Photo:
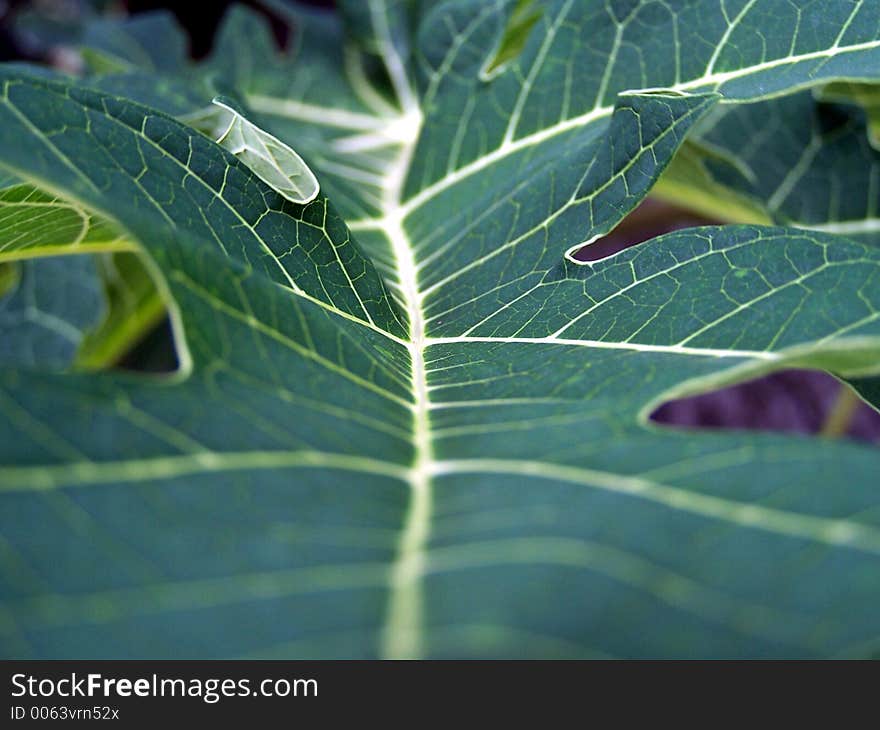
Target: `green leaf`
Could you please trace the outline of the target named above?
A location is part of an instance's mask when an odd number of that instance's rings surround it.
[[[129,251],[136,250],[135,246],[121,235],[112,223],[95,215],[81,207],[44,192],[26,183],[0,189],[0,262],[5,262],[70,253],[95,253],[111,251]]]
[[[880,153],[869,144],[865,115],[856,107],[817,102],[812,94],[808,92],[752,105],[716,108],[701,124],[658,185],[658,192],[684,205],[697,208],[711,216],[733,221],[772,222],[841,234],[867,243],[880,244],[880,224],[877,212],[877,178],[880,173]]]
[[[485,68],[481,72],[484,80],[488,80],[507,69],[508,64],[520,54],[525,46],[531,31],[541,16],[541,8],[532,0],[519,0],[512,9],[503,34],[500,39],[496,53]]]
[[[19,269],[15,264],[0,264],[0,296],[7,294],[18,282],[20,273]]]
[[[107,17],[86,24],[81,41],[81,53],[90,77],[90,84],[107,92],[132,98],[174,115],[191,113],[209,104],[211,100],[210,90],[189,73],[188,40],[171,12],[157,11],[122,19]]]
[[[125,19],[101,18],[86,25],[82,40],[83,47],[92,53],[86,58],[99,65],[102,71],[118,71],[127,67],[135,67],[158,72],[169,72],[176,73],[188,63],[188,42],[183,32],[179,27],[172,13],[164,11],[146,13]]]
[[[0,76],[0,164],[37,186],[111,220],[148,252],[167,287],[181,368],[170,378],[0,370],[0,478],[3,603],[0,643],[5,656],[520,657],[578,656],[741,657],[870,656],[878,650],[878,450],[849,442],[746,432],[691,432],[652,425],[647,416],[661,402],[789,366],[820,368],[852,379],[880,373],[880,250],[827,233],[757,226],[707,227],[671,234],[588,265],[575,252],[613,228],[649,192],[689,133],[715,106],[751,102],[842,79],[877,80],[880,7],[868,2],[548,2],[506,71],[484,79],[515,5],[511,2],[382,3],[359,4],[371,22],[352,39],[368,52],[345,58],[340,19],[309,13],[292,55],[279,56],[252,15],[235,11],[217,48],[252,47],[237,74],[231,52],[181,73],[199,91],[211,76],[254,111],[254,122],[303,153],[321,184],[321,196],[305,206],[288,201],[228,151],[162,111],[113,94],[10,70]]]
[[[880,176],[880,153],[872,145],[871,96],[879,86],[835,82],[816,91],[750,105],[718,108],[700,124],[659,182],[655,193],[715,218],[744,222],[773,222],[840,234],[873,245],[880,245],[880,219],[878,215],[878,180]],[[879,408],[878,383],[871,378],[853,382],[868,402]],[[865,111],[832,103],[857,101]]]
[[[105,313],[106,305],[93,262],[89,257],[78,257],[72,261],[52,259],[24,262],[17,273],[14,284],[0,296],[0,367],[24,366],[42,369],[66,369],[72,364],[83,340],[90,330],[98,326]]]
[[[107,312],[99,326],[90,331],[80,345],[75,363],[80,369],[94,370],[117,364],[136,345],[140,342],[162,322],[167,313],[165,300],[155,282],[157,272],[151,271],[140,255],[129,253],[105,254],[97,259],[98,270],[107,302]]]

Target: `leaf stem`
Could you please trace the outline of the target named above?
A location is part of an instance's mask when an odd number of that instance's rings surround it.
[[[835,401],[820,431],[820,435],[827,438],[840,438],[846,434],[861,403],[860,399],[854,390],[845,384],[841,384]]]

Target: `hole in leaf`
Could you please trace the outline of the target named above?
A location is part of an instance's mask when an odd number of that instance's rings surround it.
[[[580,249],[574,256],[577,261],[592,262],[599,261],[630,247],[666,233],[685,228],[714,224],[718,222],[662,201],[648,197],[621,221],[611,232]]]
[[[99,269],[107,305],[107,313],[102,323],[85,338],[78,352],[77,366],[87,369],[121,369],[148,372],[173,372],[179,369],[179,362],[165,303],[148,268],[139,254],[129,253],[117,253],[99,258]]]
[[[174,337],[170,320],[166,315],[156,327],[120,359],[116,365],[116,369],[147,373],[169,373],[177,371],[180,365],[174,343]]]
[[[834,436],[845,436],[861,441],[880,442],[880,414],[852,394],[849,388],[830,375],[818,371],[789,369],[707,393],[666,402],[651,414],[651,421],[681,428],[754,430]]]

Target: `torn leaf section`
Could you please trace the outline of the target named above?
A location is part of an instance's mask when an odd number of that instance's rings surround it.
[[[750,169],[739,164],[738,158],[697,138],[685,141],[654,188],[653,193],[658,198],[703,216],[722,222],[770,225],[774,221],[761,202],[741,190],[751,190],[753,178]],[[740,190],[725,186],[711,171],[722,167],[729,177],[741,183]]]
[[[607,234],[577,251],[573,256],[577,261],[588,262],[598,262],[616,254],[625,249],[674,231],[717,223],[709,219],[703,218],[686,208],[676,206],[650,195],[645,199]]]
[[[828,374],[812,370],[798,370],[788,369],[699,394],[666,401],[651,414],[652,421],[671,426],[695,429],[732,429],[821,435],[827,438],[847,437],[858,440],[872,441],[880,421],[880,414],[861,401],[850,389]]]
[[[816,96],[820,101],[828,102],[856,104],[862,108],[866,114],[868,138],[873,148],[880,150],[880,85],[868,83],[844,82],[838,82],[829,84],[817,91]]]
[[[480,71],[481,80],[488,81],[505,71],[513,60],[517,58],[522,52],[534,27],[541,17],[543,11],[534,0],[518,0],[511,14],[496,51],[485,67]]]
[[[248,120],[232,101],[225,97],[218,96],[213,99],[213,107],[182,118],[184,122],[203,132],[243,162],[264,182],[285,198],[297,204],[307,204],[317,197],[320,187],[314,174],[300,156],[286,144]]]
[[[96,257],[96,263],[107,304],[106,314],[98,327],[91,330],[83,340],[77,353],[76,364],[77,368],[93,370],[117,366],[157,328],[166,317],[167,311],[165,300],[151,274],[142,255],[125,252]]]

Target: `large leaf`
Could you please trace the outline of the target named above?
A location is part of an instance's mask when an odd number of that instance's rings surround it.
[[[715,104],[757,100],[826,81],[878,79],[880,7],[868,2],[545,2],[522,47],[491,73],[519,3],[458,0],[431,4],[417,17],[371,1],[372,32],[359,31],[360,48],[381,58],[386,74],[343,65],[337,21],[312,14],[297,55],[249,65],[223,81],[317,172],[323,194],[304,207],[283,199],[233,156],[173,118],[120,96],[10,70],[0,78],[0,162],[15,174],[112,220],[151,254],[169,289],[182,369],[171,379],[0,370],[0,481],[3,503],[3,654],[10,656],[865,656],[876,652],[880,517],[875,480],[879,452],[861,445],[766,434],[682,432],[649,424],[646,416],[661,401],[789,365],[824,368],[844,377],[880,371],[880,251],[827,233],[756,227],[705,228],[670,235],[587,266],[567,255],[609,230],[643,198],[693,126]],[[254,19],[237,12],[223,38],[271,52],[256,33],[240,36]],[[338,168],[349,165],[374,164],[369,184]],[[387,108],[382,78],[395,90],[399,113]],[[299,62],[302,75],[279,73]]]

